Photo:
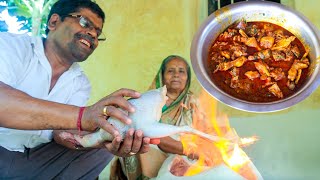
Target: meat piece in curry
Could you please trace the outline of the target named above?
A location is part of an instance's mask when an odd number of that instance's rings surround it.
[[[228,27],[225,31],[221,33],[213,43],[209,51],[209,66],[211,73],[211,77],[214,83],[221,89],[227,93],[237,98],[252,102],[271,102],[285,98],[293,94],[302,86],[306,79],[309,72],[309,63],[308,55],[309,51],[303,45],[299,39],[287,30],[277,25],[266,22],[248,22],[241,20]]]

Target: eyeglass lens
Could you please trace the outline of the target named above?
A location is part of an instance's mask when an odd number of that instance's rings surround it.
[[[106,39],[102,31],[98,30],[95,28],[94,27],[90,21],[85,18],[86,17],[81,16],[79,22],[80,25],[84,28],[86,28],[90,30],[95,29],[96,29],[96,31],[98,35],[98,39],[99,41],[103,41],[106,40]]]

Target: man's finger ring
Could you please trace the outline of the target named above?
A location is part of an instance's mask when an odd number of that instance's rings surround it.
[[[107,107],[106,105],[103,109],[103,113],[105,116],[109,116],[107,112]]]
[[[137,154],[133,152],[130,152],[129,155],[132,155],[130,156]]]

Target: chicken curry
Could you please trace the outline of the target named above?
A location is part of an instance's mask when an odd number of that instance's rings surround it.
[[[287,30],[277,25],[266,22],[247,22],[242,20],[231,25],[223,32],[219,35],[210,48],[208,62],[212,81],[223,91],[237,98],[252,102],[270,102],[282,99],[292,95],[303,85],[307,77],[309,69],[308,49],[304,47],[300,40]]]

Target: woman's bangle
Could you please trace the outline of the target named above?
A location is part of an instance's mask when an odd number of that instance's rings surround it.
[[[77,121],[77,128],[79,132],[79,136],[80,134],[80,133],[82,130],[81,122],[85,107],[80,107]]]

